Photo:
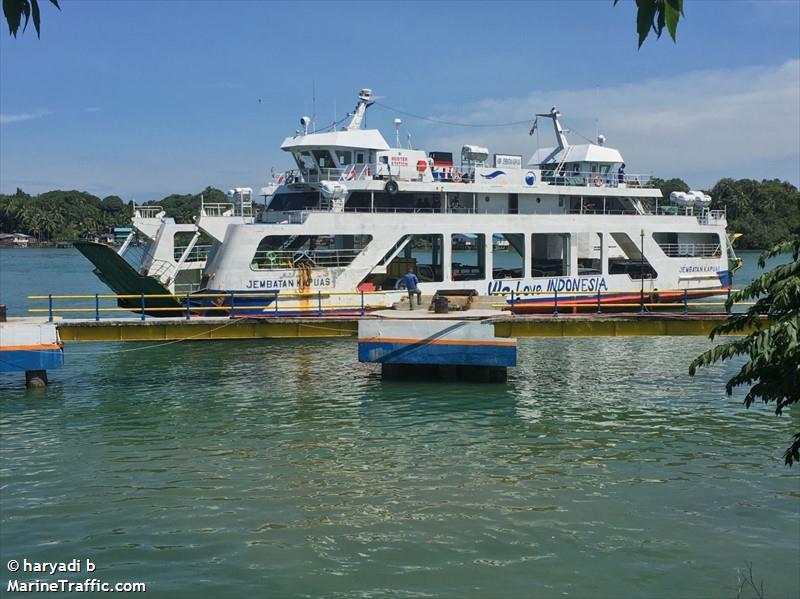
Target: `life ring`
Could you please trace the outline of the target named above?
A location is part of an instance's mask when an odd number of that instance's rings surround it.
[[[599,176],[595,176],[593,180],[593,184],[598,187],[602,186],[603,182],[602,178]]]
[[[366,171],[366,175],[367,177],[371,177],[372,175],[371,170],[369,166],[367,166]]]
[[[417,163],[417,171],[421,173],[424,172],[427,168],[427,162],[423,160],[419,160]]]
[[[354,166],[350,171],[347,177],[347,180],[351,180],[355,179],[356,174],[356,170]]]
[[[390,180],[386,182],[384,189],[390,195],[394,195],[398,192],[399,188],[397,182],[393,180]]]

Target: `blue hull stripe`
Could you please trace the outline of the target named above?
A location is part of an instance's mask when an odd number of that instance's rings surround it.
[[[61,368],[63,365],[64,359],[62,350],[52,349],[50,350],[8,350],[0,351],[0,372],[11,372],[35,370],[49,370]]]
[[[516,346],[481,345],[474,344],[466,345],[451,344],[445,345],[420,343],[416,344],[381,342],[359,342],[358,351],[360,362],[399,364],[417,364],[491,366],[508,367],[516,367]]]

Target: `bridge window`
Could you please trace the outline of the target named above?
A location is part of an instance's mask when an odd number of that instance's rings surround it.
[[[722,250],[719,233],[688,233],[666,232],[655,232],[653,238],[667,257],[676,258],[719,258],[722,254]]]
[[[323,268],[346,267],[365,249],[372,239],[372,235],[270,235],[262,239],[251,261],[251,270],[280,270],[300,268],[307,266]]]
[[[493,279],[516,278],[522,278],[524,275],[524,251],[525,235],[514,233],[499,233],[493,235],[492,253],[493,253]]]
[[[313,154],[319,165],[320,169],[330,169],[335,168],[335,163],[332,156],[329,151],[325,150],[313,150]]]
[[[336,150],[337,157],[341,166],[343,166],[352,164],[352,152],[348,150]]]
[[[303,174],[317,174],[317,165],[314,159],[308,151],[302,151],[293,153],[296,163],[297,161],[298,166]]]
[[[536,277],[554,277],[570,275],[570,233],[533,233],[532,238],[532,257],[531,276]]]

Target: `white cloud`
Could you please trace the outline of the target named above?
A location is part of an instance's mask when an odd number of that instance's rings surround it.
[[[546,112],[555,104],[562,113],[565,126],[593,138],[597,121],[609,145],[620,149],[631,173],[651,173],[661,176],[679,176],[696,185],[709,185],[723,176],[786,179],[796,184],[800,183],[800,60],[792,60],[777,66],[693,72],[668,78],[658,78],[617,86],[532,92],[527,97],[486,99],[480,102],[437,111],[437,119],[474,123],[511,122],[531,118],[537,112]],[[492,152],[520,153],[527,158],[536,148],[536,136],[529,138],[527,125],[498,129],[447,129],[426,124],[424,136],[416,136],[415,144],[434,149],[459,148],[465,142],[488,146]],[[540,121],[539,137],[542,147],[555,145],[552,127]],[[571,138],[576,143],[582,143],[574,133]]]
[[[0,113],[0,125],[40,118],[52,114],[52,112],[48,110],[39,110],[39,111],[28,113],[18,113],[14,114],[6,113]]]

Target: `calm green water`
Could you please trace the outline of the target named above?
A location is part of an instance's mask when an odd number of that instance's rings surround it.
[[[710,343],[702,338],[522,339],[518,367],[503,386],[381,381],[374,367],[357,363],[353,340],[188,342],[156,347],[149,344],[69,344],[66,368],[52,373],[51,387],[44,393],[25,392],[19,375],[0,375],[0,507],[0,584],[6,589],[8,559],[47,561],[91,558],[104,582],[145,581],[149,596],[510,597],[736,597],[738,570],[749,561],[768,598],[800,596],[800,469],[783,467],[780,453],[800,424],[800,412],[779,418],[763,407],[744,410],[740,395],[726,400],[721,389],[736,365],[717,366],[689,379],[687,364]],[[0,299],[20,314],[25,307],[19,296],[59,289],[103,291],[77,252],[24,250],[0,252]]]

